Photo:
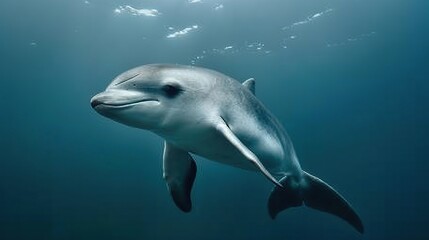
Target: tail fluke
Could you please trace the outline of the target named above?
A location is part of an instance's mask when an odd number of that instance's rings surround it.
[[[270,216],[274,219],[278,213],[288,208],[300,206],[304,204],[308,207],[332,214],[343,219],[353,226],[356,230],[363,234],[364,230],[364,227],[359,217],[352,208],[351,206],[342,196],[326,183],[316,177],[304,172],[303,181],[299,182],[295,181],[290,177],[284,177],[280,182],[284,187],[275,186],[269,198],[268,207]]]

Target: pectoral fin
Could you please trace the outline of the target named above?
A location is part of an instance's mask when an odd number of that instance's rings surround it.
[[[217,124],[216,129],[246,158],[260,170],[269,180],[275,184],[280,187],[282,187],[282,186],[268,171],[262,164],[256,155],[243,144],[231,130],[226,123],[222,117],[222,121]]]
[[[178,148],[166,142],[164,146],[163,165],[163,176],[166,181],[168,189],[175,203],[178,208],[185,212],[189,212],[192,208],[191,195],[190,197],[193,184],[195,179],[196,173],[196,166],[195,162],[189,153]]]

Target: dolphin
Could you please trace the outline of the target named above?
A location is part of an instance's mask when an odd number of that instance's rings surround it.
[[[268,212],[273,220],[282,210],[303,205],[335,215],[344,220],[362,234],[365,230],[359,217],[348,202],[335,190],[322,180],[302,170],[291,141],[281,124],[255,96],[255,80],[251,78],[242,83],[217,71],[193,66],[162,64],[150,64],[134,68],[117,76],[104,91],[91,98],[91,106],[101,115],[128,126],[151,131],[164,139],[163,166],[163,176],[173,200],[178,208],[187,213],[192,209],[191,191],[196,175],[196,165],[192,155],[198,155],[211,160],[246,170],[259,172],[275,185],[268,199]]]

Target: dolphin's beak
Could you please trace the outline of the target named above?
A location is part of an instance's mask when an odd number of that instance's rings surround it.
[[[99,105],[103,103],[103,102],[98,99],[97,95],[93,97],[92,97],[90,101],[90,103],[92,107],[93,108],[94,108]]]
[[[90,101],[92,108],[96,109],[97,106],[102,105],[106,107],[113,108],[123,107],[128,106],[142,102],[150,101],[154,101],[158,102],[158,100],[148,96],[140,92],[136,91],[122,90],[117,89],[113,90],[107,90],[98,94],[93,97]]]
[[[104,92],[102,92],[92,97],[90,101],[91,107],[95,109],[97,106],[105,103],[108,102],[108,95]]]

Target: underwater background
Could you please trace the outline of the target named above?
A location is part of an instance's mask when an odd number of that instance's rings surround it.
[[[1,0],[0,21],[0,239],[315,239],[429,239],[428,218],[429,124],[429,2],[397,0],[200,0],[20,0]],[[89,105],[90,98],[105,88],[115,76],[133,67],[150,63],[174,63],[201,66],[217,70],[241,81],[251,77],[256,78],[256,95],[280,120],[290,135],[303,168],[329,183],[351,203],[365,224],[365,233],[361,235],[339,218],[304,207],[285,210],[273,222],[268,215],[267,200],[273,184],[260,175],[197,158],[198,171],[192,195],[194,206],[192,213],[186,214],[177,209],[169,195],[162,177],[162,139],[148,132],[127,127],[100,116]]]

